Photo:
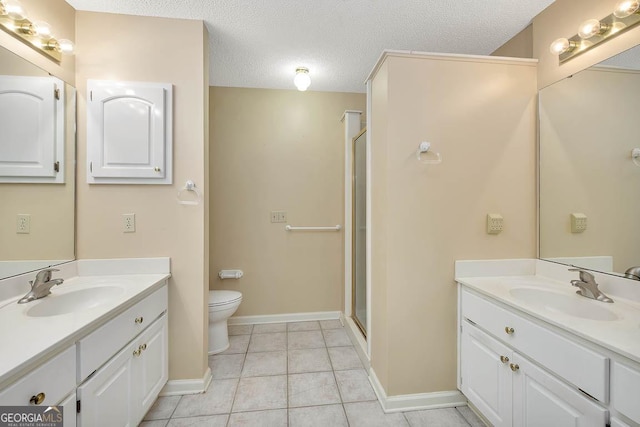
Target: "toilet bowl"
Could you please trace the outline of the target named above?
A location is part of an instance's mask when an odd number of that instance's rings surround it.
[[[242,296],[241,292],[226,290],[210,290],[209,294],[209,343],[208,354],[210,355],[219,353],[229,348],[229,343],[227,323],[228,318],[235,313],[241,302]]]

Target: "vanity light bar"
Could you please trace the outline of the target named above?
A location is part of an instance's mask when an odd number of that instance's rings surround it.
[[[601,43],[622,33],[637,25],[640,21],[640,8],[636,7],[633,11],[633,7],[639,4],[637,0],[621,0],[616,6],[616,10],[611,14],[600,20],[592,19],[585,21],[579,26],[577,34],[568,39],[564,38],[557,39],[551,44],[550,49],[552,54],[558,55],[560,64],[596,46]],[[621,7],[626,7],[630,13],[620,13]]]

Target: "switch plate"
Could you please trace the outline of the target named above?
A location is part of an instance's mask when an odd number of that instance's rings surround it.
[[[503,217],[499,214],[493,213],[489,213],[491,214],[487,214],[487,234],[498,234],[503,231],[504,224],[503,223]]]
[[[135,232],[135,216],[134,212],[129,214],[123,214],[123,232],[126,233],[130,233]]]
[[[16,229],[16,233],[21,234],[29,234],[30,232],[30,214],[18,214],[17,217]]]
[[[287,221],[286,211],[271,211],[271,223],[286,223]]]
[[[580,233],[584,232],[587,228],[587,216],[582,213],[573,213],[570,215],[571,221],[571,233]]]

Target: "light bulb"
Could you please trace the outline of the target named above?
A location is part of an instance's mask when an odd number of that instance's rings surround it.
[[[603,24],[597,19],[590,19],[583,22],[578,29],[578,33],[579,37],[586,40],[596,35],[601,34],[608,30],[609,28],[607,25]]]
[[[63,54],[68,55],[72,54],[75,48],[74,44],[71,40],[65,39],[61,39],[59,40],[58,41],[58,47],[59,51]]]
[[[640,8],[640,1],[636,0],[622,0],[617,3],[613,13],[615,17],[620,18],[625,18],[635,13],[637,13]]]
[[[52,38],[52,34],[51,27],[47,22],[41,21],[34,21],[33,24],[34,30],[36,35],[44,39]]]
[[[15,21],[26,19],[27,14],[24,8],[21,3],[17,0],[3,0],[4,8],[4,13],[11,19]]]
[[[299,91],[306,91],[309,86],[310,86],[311,82],[308,69],[304,67],[300,67],[296,69],[296,75],[294,79],[294,83]]]
[[[566,38],[559,38],[551,43],[550,48],[550,52],[554,55],[560,55],[575,48],[576,42],[570,41]]]

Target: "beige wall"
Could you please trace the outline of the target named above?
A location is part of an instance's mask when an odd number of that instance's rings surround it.
[[[242,291],[244,300],[235,315],[254,315],[343,310],[344,237],[342,232],[286,232],[283,224],[270,222],[270,211],[285,210],[289,224],[301,226],[319,226],[344,224],[344,129],[340,119],[346,109],[365,110],[365,94],[211,87],[210,138],[210,178],[211,218],[210,289],[228,289]],[[238,268],[245,272],[241,280],[221,280],[216,276],[219,269]]]
[[[373,269],[372,286],[373,321],[372,332],[372,367],[389,395],[456,390],[456,288],[454,280],[454,261],[460,259],[479,259],[532,257],[536,254],[535,134],[536,67],[530,62],[408,56],[390,54],[373,80],[372,117],[372,265]],[[433,150],[441,153],[444,162],[436,166],[418,163],[415,153],[421,141],[431,141]],[[505,230],[499,235],[486,235],[486,213],[501,213],[505,219]]]
[[[570,38],[577,33],[578,26],[585,20],[594,18],[601,19],[613,12],[617,0],[557,0],[533,19],[533,57],[539,59],[538,76],[538,87],[541,88],[600,62],[614,55],[637,45],[640,41],[640,26],[628,31],[560,65],[556,56],[552,55],[548,49],[552,41],[560,37]]]
[[[50,24],[57,38],[75,40],[75,21],[76,11],[64,0],[21,0],[31,20],[43,20]],[[57,63],[10,34],[0,29],[0,45],[15,53],[48,72],[70,84],[75,86],[75,56],[64,56],[60,64]]]
[[[208,285],[206,249],[208,244],[206,230],[206,205],[191,206],[177,205],[176,193],[189,178],[204,192],[208,191],[206,145],[206,75],[205,53],[207,49],[204,24],[199,21],[141,17],[85,12],[77,12],[77,26],[78,144],[78,193],[77,197],[78,227],[78,258],[111,258],[170,256],[172,275],[169,285],[169,363],[170,379],[201,379],[207,367],[206,301],[205,296]],[[130,81],[166,82],[174,85],[173,151],[173,185],[87,185],[86,180],[86,82],[88,78]],[[136,213],[136,232],[124,234],[121,230],[123,213]]]
[[[533,27],[531,24],[506,43],[491,54],[493,56],[514,57],[523,58],[533,58]]]
[[[577,74],[542,90],[540,101],[541,174],[540,191],[540,255],[546,258],[608,255],[613,257],[614,271],[621,272],[638,263],[637,255],[640,251],[640,231],[637,226],[637,214],[640,210],[640,200],[633,196],[640,193],[640,168],[631,162],[630,151],[639,146],[637,136],[637,113],[640,109],[640,73],[636,71],[624,71],[617,69],[593,68]],[[571,233],[569,216],[573,211],[588,215],[588,229],[580,234]],[[599,107],[607,104],[608,108]]]

